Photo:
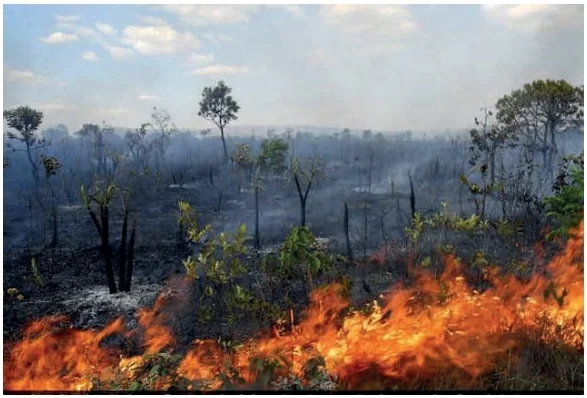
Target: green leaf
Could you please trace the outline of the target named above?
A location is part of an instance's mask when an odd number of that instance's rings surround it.
[[[142,389],[142,384],[138,381],[132,381],[129,385],[128,389],[131,391],[137,391]]]

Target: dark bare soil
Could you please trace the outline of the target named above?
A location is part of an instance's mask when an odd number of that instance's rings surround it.
[[[25,218],[11,220],[11,208],[23,207],[21,203],[5,201],[5,220],[8,227],[4,235],[4,338],[15,338],[26,323],[44,316],[57,314],[68,315],[73,327],[86,328],[102,327],[117,317],[123,316],[131,329],[136,322],[137,308],[152,305],[159,294],[173,276],[182,277],[185,273],[182,262],[193,250],[181,244],[185,239],[177,234],[177,204],[179,200],[189,201],[197,212],[200,224],[212,223],[215,231],[235,231],[239,223],[245,223],[251,232],[254,219],[252,197],[247,193],[238,193],[236,189],[223,189],[220,211],[211,190],[222,190],[202,184],[191,184],[182,190],[159,186],[150,191],[138,191],[132,203],[132,209],[138,212],[138,233],[131,293],[109,295],[99,245],[99,237],[85,209],[79,206],[60,206],[59,247],[45,250],[39,245],[30,245]],[[337,264],[335,273],[316,282],[332,282],[337,275],[347,275],[352,281],[351,299],[358,307],[372,300],[406,278],[406,242],[403,232],[408,216],[404,209],[409,209],[408,195],[397,193],[402,208],[387,215],[386,226],[381,227],[381,211],[396,206],[396,199],[387,194],[356,192],[349,198],[349,207],[355,218],[353,237],[355,258],[361,258],[365,252],[368,258],[353,264]],[[532,264],[545,263],[538,260],[528,244],[522,245],[523,235],[516,239],[503,239],[493,230],[476,234],[434,231],[422,235],[420,246],[421,257],[430,256],[434,259],[428,267],[433,273],[440,273],[443,265],[437,252],[438,245],[453,245],[465,264],[473,262],[477,250],[484,250],[489,261],[501,265],[524,261]],[[195,338],[216,337],[227,334],[245,336],[269,325],[244,317],[238,324],[238,330],[231,330],[221,318],[205,328],[198,326],[195,313],[199,291],[204,287],[194,282],[181,308],[170,309],[170,322],[179,341],[188,342]],[[262,244],[265,252],[276,251],[292,227],[298,224],[297,197],[284,195],[262,197]],[[344,254],[341,213],[332,209],[327,213],[318,211],[326,197],[319,190],[313,192],[308,207],[308,222],[315,234],[329,239],[328,250]],[[284,305],[282,294],[282,282],[259,271],[256,259],[251,254],[247,266],[249,271],[240,283],[259,296]],[[122,221],[119,210],[114,204],[111,214],[111,246],[115,262]],[[370,201],[369,219],[369,246],[364,248],[360,238],[360,222],[363,215],[361,207],[368,197]],[[296,302],[296,310],[300,312],[308,302],[307,287],[298,282],[287,286]],[[33,256],[45,286],[35,283],[31,266]],[[23,297],[21,301],[5,295],[8,288],[17,288]],[[468,275],[473,283],[478,282],[478,276],[474,270]],[[536,270],[535,265],[524,272]],[[377,258],[368,256],[379,253]],[[321,204],[314,208],[313,202]]]

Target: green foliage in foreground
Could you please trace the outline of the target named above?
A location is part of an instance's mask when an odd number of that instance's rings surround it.
[[[314,289],[314,279],[322,272],[330,270],[333,264],[332,258],[325,252],[319,249],[315,237],[308,228],[301,226],[293,228],[281,247],[279,259],[283,272],[290,275],[295,275],[301,270],[306,276],[311,288]]]
[[[553,187],[555,195],[544,200],[547,208],[547,215],[554,218],[560,226],[551,232],[548,236],[552,237],[557,236],[568,237],[570,230],[578,225],[583,218],[584,198],[584,188],[583,183],[584,179],[583,152],[578,156],[569,156],[564,158],[555,183]]]
[[[247,235],[246,226],[242,223],[234,234],[222,232],[216,236],[212,236],[212,225],[207,225],[201,229],[198,225],[195,214],[188,202],[179,202],[179,211],[178,222],[187,229],[187,234],[189,241],[197,247],[198,253],[196,257],[189,256],[183,263],[188,279],[193,280],[203,279],[204,283],[198,308],[198,321],[203,324],[212,321],[219,316],[224,317],[230,326],[235,325],[238,319],[246,314],[256,316],[259,320],[276,318],[280,316],[279,307],[258,297],[240,284],[239,278],[249,271],[245,265],[248,252],[245,246]]]

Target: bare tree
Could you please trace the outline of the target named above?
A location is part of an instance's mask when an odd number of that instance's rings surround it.
[[[320,179],[327,179],[327,176],[321,163],[315,158],[312,162],[309,170],[305,170],[301,167],[297,158],[291,158],[291,165],[289,170],[291,178],[294,180],[300,202],[301,220],[300,224],[303,228],[306,223],[306,209],[307,199],[313,183],[317,182]],[[302,187],[304,185],[304,190]]]

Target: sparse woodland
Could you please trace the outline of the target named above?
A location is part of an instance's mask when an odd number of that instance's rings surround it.
[[[42,113],[27,106],[4,111],[4,390],[12,390],[154,390],[248,389],[305,390],[383,389],[390,390],[583,390],[583,90],[564,81],[536,80],[506,94],[471,118],[471,129],[423,136],[410,132],[340,131],[305,131],[287,128],[233,135],[230,130],[246,110],[238,101],[248,93],[235,92],[223,82],[203,89],[201,98],[194,98],[198,115],[210,122],[211,130],[189,131],[175,127],[172,109],[153,108],[151,119],[124,131],[106,124],[86,124],[77,132],[63,126],[45,126]],[[83,358],[68,357],[66,351],[76,352],[82,348],[95,351]],[[37,356],[47,356],[53,365],[34,366]]]

